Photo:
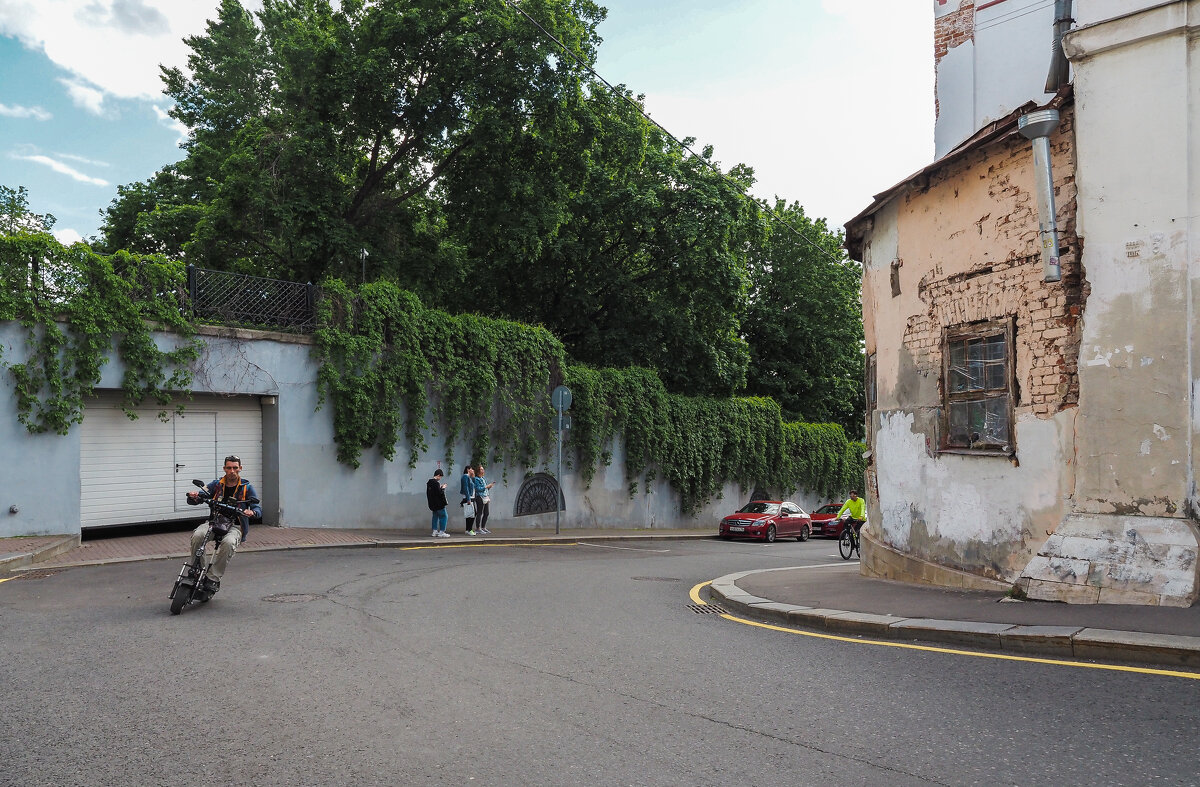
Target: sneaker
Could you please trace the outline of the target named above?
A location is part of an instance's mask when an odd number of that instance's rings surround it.
[[[448,538],[452,535],[445,531],[439,531],[438,536],[442,538]]]
[[[469,530],[467,530],[466,533],[468,535],[475,536],[477,532],[473,529]]]
[[[202,583],[202,589],[208,592],[214,593],[218,591],[220,587],[220,580],[209,577],[205,577]]]
[[[491,531],[485,527],[486,528],[483,528],[481,532],[484,534],[491,534]]]
[[[439,537],[439,531],[433,530],[430,537],[435,537],[433,538]]]

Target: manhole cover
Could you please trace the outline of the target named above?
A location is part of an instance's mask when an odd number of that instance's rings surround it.
[[[682,581],[680,578],[668,577],[644,576],[635,576],[630,579],[638,581],[674,582]]]
[[[264,601],[276,603],[296,603],[314,601],[325,597],[319,594],[276,594],[262,598]]]

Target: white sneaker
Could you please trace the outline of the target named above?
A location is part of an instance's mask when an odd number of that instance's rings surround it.
[[[439,535],[438,531],[434,530],[436,531],[432,531],[431,536],[432,537],[439,537]]]
[[[466,533],[468,535],[475,536],[477,532],[473,529],[469,530],[467,530]]]
[[[488,528],[483,528],[480,532],[484,534],[490,534],[491,532]]]
[[[445,531],[440,531],[438,535],[442,538],[448,538],[452,535]]]

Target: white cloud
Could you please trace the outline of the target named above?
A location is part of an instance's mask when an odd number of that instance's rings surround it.
[[[61,243],[68,246],[83,239],[81,234],[75,230],[70,228],[61,228],[53,230],[54,237]]]
[[[109,182],[102,179],[91,177],[64,163],[48,156],[40,154],[26,155],[14,155],[15,158],[43,165],[54,171],[72,178],[77,181],[99,186],[110,186]]]
[[[59,78],[59,82],[66,87],[73,102],[78,106],[96,115],[102,115],[104,108],[104,92],[77,81]]]
[[[168,115],[167,111],[155,103],[152,108],[161,124],[173,130],[178,134],[180,143],[184,141],[188,138],[188,131],[187,127],[174,118]]]
[[[220,0],[0,0],[0,34],[14,36],[29,48],[44,50],[50,60],[72,73],[76,84],[85,83],[109,97],[159,100],[163,88],[158,65],[185,67],[189,50],[182,40],[186,36],[204,33],[206,20],[216,18]],[[252,10],[261,7],[261,2],[243,3]]]
[[[822,38],[785,54],[774,52],[751,73],[732,62],[729,79],[680,90],[647,92],[646,107],[654,118],[679,136],[696,135],[698,147],[711,143],[724,169],[741,162],[755,168],[757,181],[751,192],[768,200],[776,196],[801,203],[810,217],[825,218],[836,228],[868,206],[872,197],[930,162],[933,154],[933,20],[929,0],[822,0],[828,18],[821,23]]]
[[[17,105],[11,105],[0,104],[0,116],[15,118],[30,118],[41,121],[49,121],[52,117],[51,113],[38,106],[28,107]]]
[[[111,165],[106,162],[96,160],[73,154],[65,153],[56,153],[57,158],[73,160],[83,164],[102,167],[108,167]]]

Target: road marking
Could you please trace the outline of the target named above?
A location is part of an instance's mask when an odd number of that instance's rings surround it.
[[[2,583],[10,580],[16,578],[14,577],[6,577],[4,578],[0,578],[0,583]]]
[[[809,637],[861,645],[871,645],[970,657],[1122,672],[1193,679],[1200,680],[1200,673],[1178,671],[1150,668],[1103,664],[962,650],[935,646],[857,638],[795,629],[736,617],[724,612],[720,617],[730,621],[769,630]],[[689,592],[690,597],[696,604],[709,605],[698,595],[701,589],[711,584],[711,580],[695,585]]]
[[[547,542],[525,543],[496,543],[476,542],[474,543],[434,544],[417,546],[399,547],[399,551],[405,551],[431,549],[466,548],[487,547],[491,548],[512,547],[528,547],[532,546],[547,547],[564,547],[577,546],[577,543],[561,543]]]
[[[666,553],[671,551],[668,549],[649,549],[625,547],[579,542],[577,546],[586,546],[590,547],[622,550],[635,551],[642,551],[660,553]]]

